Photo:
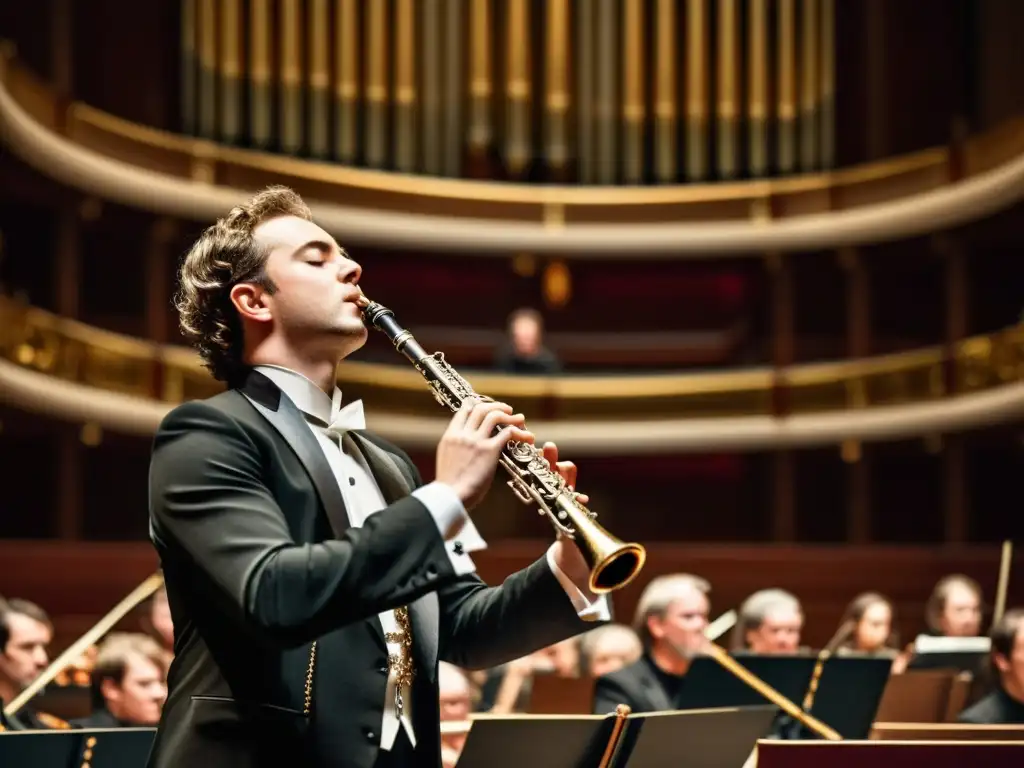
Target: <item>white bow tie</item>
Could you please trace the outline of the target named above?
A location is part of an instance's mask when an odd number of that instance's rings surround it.
[[[363,404],[361,400],[356,400],[351,402],[341,409],[333,419],[327,429],[328,433],[341,437],[346,432],[353,430],[363,430],[366,428]]]

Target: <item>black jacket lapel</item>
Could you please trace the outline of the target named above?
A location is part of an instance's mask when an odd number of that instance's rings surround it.
[[[281,391],[271,380],[256,371],[251,371],[241,389],[242,393],[286,441],[299,458],[310,476],[336,536],[340,536],[349,526],[343,498],[336,479],[319,443],[309,428],[301,411]]]
[[[387,503],[391,504],[409,495],[413,490],[413,479],[407,473],[400,460],[357,431],[353,431],[346,436],[363,455]],[[408,605],[413,638],[413,654],[418,657],[419,665],[433,679],[438,650],[439,608],[436,593],[429,593]],[[383,643],[383,635],[378,632],[379,637]]]

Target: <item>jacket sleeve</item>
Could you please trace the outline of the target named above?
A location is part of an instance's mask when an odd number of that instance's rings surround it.
[[[462,575],[437,586],[440,617],[439,658],[466,669],[483,669],[496,667],[550,645],[582,633],[597,626],[596,622],[582,619],[569,596],[553,571],[545,555],[523,569],[511,575],[499,586],[489,586],[474,573]],[[399,448],[380,442],[404,461],[414,486],[422,481],[412,461]]]
[[[193,584],[213,590],[211,598],[266,642],[291,647],[304,644],[333,629],[408,603],[457,579],[434,519],[419,500],[409,495],[369,518],[362,527],[348,529],[340,538],[313,544],[298,544],[291,535],[285,517],[263,480],[263,460],[253,440],[231,417],[206,403],[193,402],[175,408],[164,420],[155,438],[150,471],[150,532],[168,571],[182,562],[194,575]]]
[[[597,678],[595,685],[593,707],[593,714],[604,715],[615,712],[618,705],[623,704],[633,707],[634,703],[628,692],[613,675],[605,675]]]

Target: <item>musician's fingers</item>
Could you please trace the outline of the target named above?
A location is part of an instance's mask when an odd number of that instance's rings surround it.
[[[576,498],[579,503],[585,505],[589,503],[589,496],[585,494],[577,494]]]
[[[574,489],[577,481],[577,467],[572,461],[562,461],[555,465],[559,474],[564,478],[567,486]]]
[[[546,462],[547,462],[548,468],[555,468],[558,460],[558,450],[555,443],[548,441],[542,447],[542,455]]]
[[[461,429],[465,427],[469,416],[476,404],[476,400],[468,397],[454,414],[449,425],[449,431],[453,432]]]
[[[491,401],[478,401],[467,418],[466,426],[470,429],[475,430],[479,430],[490,416],[495,415],[512,414],[512,407],[503,403]]]

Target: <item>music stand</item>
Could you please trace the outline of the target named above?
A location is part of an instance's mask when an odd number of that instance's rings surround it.
[[[152,728],[116,728],[49,731],[11,731],[0,734],[0,766],[15,768],[81,768],[84,764],[94,768],[141,768],[146,764],[156,731]]]
[[[927,635],[919,635],[915,640],[913,656],[908,664],[908,669],[954,669],[961,672],[970,672],[976,675],[983,668],[991,647],[991,640],[987,637],[958,638],[954,637],[934,637]]]
[[[675,705],[678,710],[747,707],[771,704],[762,695],[723,667],[711,657],[699,656],[692,661]],[[807,690],[816,662],[815,657],[797,656],[774,656],[734,653],[733,657],[753,674],[791,701],[800,704]]]
[[[616,723],[620,718],[614,715],[517,715],[475,715],[458,762],[459,768],[587,768],[598,768],[613,738]]]
[[[774,706],[751,707],[629,714],[615,749],[609,768],[712,768],[739,768],[751,753],[758,741],[770,728],[777,711]]]
[[[890,675],[892,660],[884,657],[830,657],[825,661],[811,708],[809,713],[841,734],[844,739],[862,740],[868,738],[877,710]],[[818,738],[801,726],[802,738]],[[802,704],[802,696],[794,702]]]

